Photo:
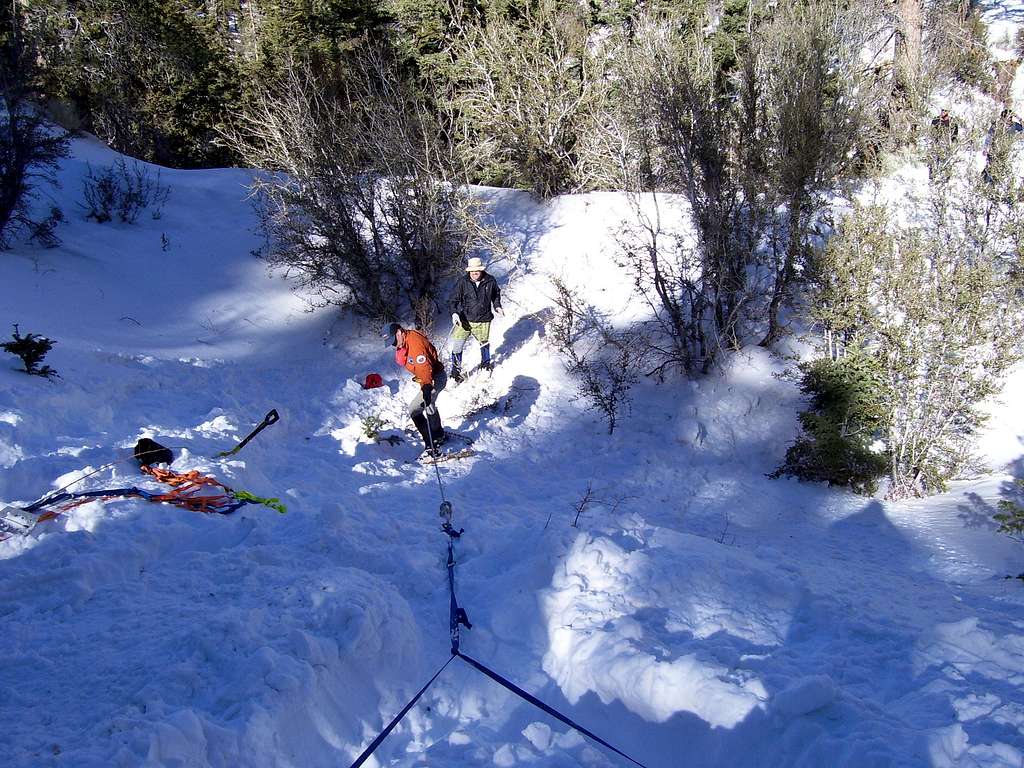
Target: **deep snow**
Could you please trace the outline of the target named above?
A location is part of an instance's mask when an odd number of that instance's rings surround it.
[[[160,220],[145,216],[135,225],[89,223],[75,207],[86,163],[109,164],[116,156],[93,140],[79,139],[62,170],[63,246],[49,251],[21,245],[0,257],[0,320],[58,339],[47,360],[63,377],[53,383],[16,372],[13,357],[0,366],[0,503],[24,503],[129,453],[142,434],[177,447],[174,469],[208,471],[232,486],[283,499],[288,514],[253,506],[226,518],[132,500],[91,503],[0,546],[0,763],[16,766],[345,766],[448,656],[446,573],[434,469],[406,463],[417,448],[376,444],[362,435],[361,417],[380,414],[400,436],[411,387],[372,328],[309,306],[250,253],[259,243],[240,170],[162,172],[172,194]],[[496,371],[441,394],[445,423],[477,438],[478,457],[439,467],[464,536],[457,545],[459,597],[475,627],[463,633],[463,649],[651,766],[1021,766],[1024,756],[1024,587],[1003,577],[1024,570],[1021,545],[995,532],[991,516],[1004,484],[1022,472],[1021,374],[1009,386],[981,445],[993,471],[931,499],[894,504],[788,480],[767,480],[795,433],[799,397],[780,361],[757,349],[737,355],[721,373],[698,382],[638,386],[632,414],[612,437],[579,400],[544,337],[552,273],[573,282],[609,312],[630,312],[629,286],[613,268],[614,230],[628,208],[618,194],[571,195],[540,206],[523,192],[477,190],[523,255],[513,280],[498,263],[509,314],[495,325]],[[465,665],[453,664],[377,753],[379,765],[618,766],[626,763],[510,695]],[[125,461],[82,480],[77,489],[151,483]],[[205,459],[245,435],[271,406],[283,417],[234,458]],[[372,370],[384,375],[385,388],[364,392],[358,384]],[[588,484],[598,499],[570,526]]]

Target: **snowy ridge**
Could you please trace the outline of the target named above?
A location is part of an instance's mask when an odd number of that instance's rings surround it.
[[[14,766],[337,766],[350,761],[447,657],[447,589],[434,468],[406,465],[417,445],[376,443],[363,434],[363,416],[386,419],[385,435],[403,436],[410,386],[373,330],[309,307],[249,252],[259,244],[243,187],[246,171],[163,171],[173,193],[161,219],[99,226],[72,213],[55,251],[20,248],[0,258],[0,293],[7,320],[59,341],[47,359],[64,378],[46,383],[0,364],[0,502],[23,504],[129,452],[143,434],[177,447],[174,468],[211,473],[233,487],[283,499],[288,513],[252,506],[230,517],[205,516],[136,500],[93,502],[0,546],[0,753]],[[929,500],[896,505],[763,475],[777,466],[796,431],[799,392],[780,375],[785,365],[758,348],[736,356],[722,373],[697,383],[638,386],[632,416],[610,438],[595,413],[585,411],[545,339],[550,275],[562,276],[619,318],[638,311],[613,264],[616,229],[630,207],[616,194],[571,195],[540,206],[523,193],[481,188],[499,225],[522,246],[522,262],[506,288],[508,317],[494,324],[495,370],[440,395],[444,423],[475,438],[479,456],[440,468],[459,524],[459,596],[475,627],[462,635],[466,651],[651,766],[1017,766],[1024,760],[1024,592],[1004,575],[1021,571],[1020,545],[994,532],[990,515],[1024,435],[1011,388],[983,445],[996,472]],[[517,700],[472,670],[453,664],[377,753],[377,765],[608,766],[623,762]],[[108,164],[115,155],[82,139],[62,171],[61,203],[72,212],[86,163]],[[81,489],[152,483],[125,461],[81,481]],[[245,435],[271,406],[283,417],[234,458],[207,459]],[[601,499],[569,525],[589,483]],[[386,387],[365,392],[358,384],[371,371],[381,372]]]

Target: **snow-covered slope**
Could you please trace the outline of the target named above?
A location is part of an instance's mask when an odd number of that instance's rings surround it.
[[[22,504],[120,457],[144,434],[176,447],[175,469],[209,472],[232,486],[285,501],[287,514],[252,505],[227,518],[132,500],[91,502],[0,545],[0,753],[6,766],[334,766],[347,764],[449,655],[445,540],[438,528],[439,491],[433,468],[407,463],[417,448],[377,444],[362,436],[362,416],[379,414],[400,435],[410,386],[373,330],[307,305],[250,253],[259,244],[240,171],[163,171],[172,196],[160,219],[98,226],[73,209],[86,163],[109,164],[115,156],[91,140],[79,140],[63,170],[64,246],[48,251],[22,245],[0,257],[0,321],[58,339],[47,360],[63,377],[51,383],[0,365],[0,502]],[[1018,766],[1024,756],[1024,590],[1004,575],[1021,571],[1024,550],[993,530],[990,516],[1024,432],[1011,390],[984,444],[997,472],[925,501],[891,505],[812,485],[766,479],[795,433],[798,392],[778,375],[784,366],[759,349],[737,355],[722,373],[697,383],[642,384],[631,415],[613,435],[582,405],[545,340],[550,274],[569,279],[607,310],[625,310],[630,288],[613,268],[613,232],[628,206],[615,194],[564,197],[542,207],[521,192],[479,190],[524,254],[495,330],[496,371],[441,394],[440,409],[447,425],[476,437],[477,457],[441,465],[440,474],[464,535],[458,544],[459,597],[475,626],[462,634],[464,649],[650,766]],[[624,765],[624,761],[511,696],[466,665],[452,664],[377,753],[378,765]],[[125,460],[83,479],[75,489],[153,484]],[[206,459],[243,436],[273,406],[283,418],[233,458]],[[365,391],[357,384],[371,370],[383,373],[385,388]],[[595,499],[571,526],[588,485]]]

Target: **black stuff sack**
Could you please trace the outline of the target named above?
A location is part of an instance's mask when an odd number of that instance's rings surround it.
[[[173,461],[173,456],[170,449],[149,438],[144,437],[139,440],[134,449],[134,457],[140,466],[145,466],[162,463],[170,465]]]

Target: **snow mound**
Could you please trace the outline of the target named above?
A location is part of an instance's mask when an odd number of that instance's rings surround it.
[[[733,727],[769,697],[756,676],[734,663],[739,659],[716,658],[696,641],[712,637],[730,636],[748,647],[767,648],[780,644],[787,633],[789,619],[799,597],[788,576],[750,555],[701,538],[661,530],[645,551],[633,551],[607,538],[581,534],[574,543],[543,601],[551,644],[542,664],[572,703],[591,690],[605,703],[618,699],[630,710],[650,721],[663,722],[678,712],[692,712],[713,726]],[[723,579],[724,575],[744,588],[733,590]]]

